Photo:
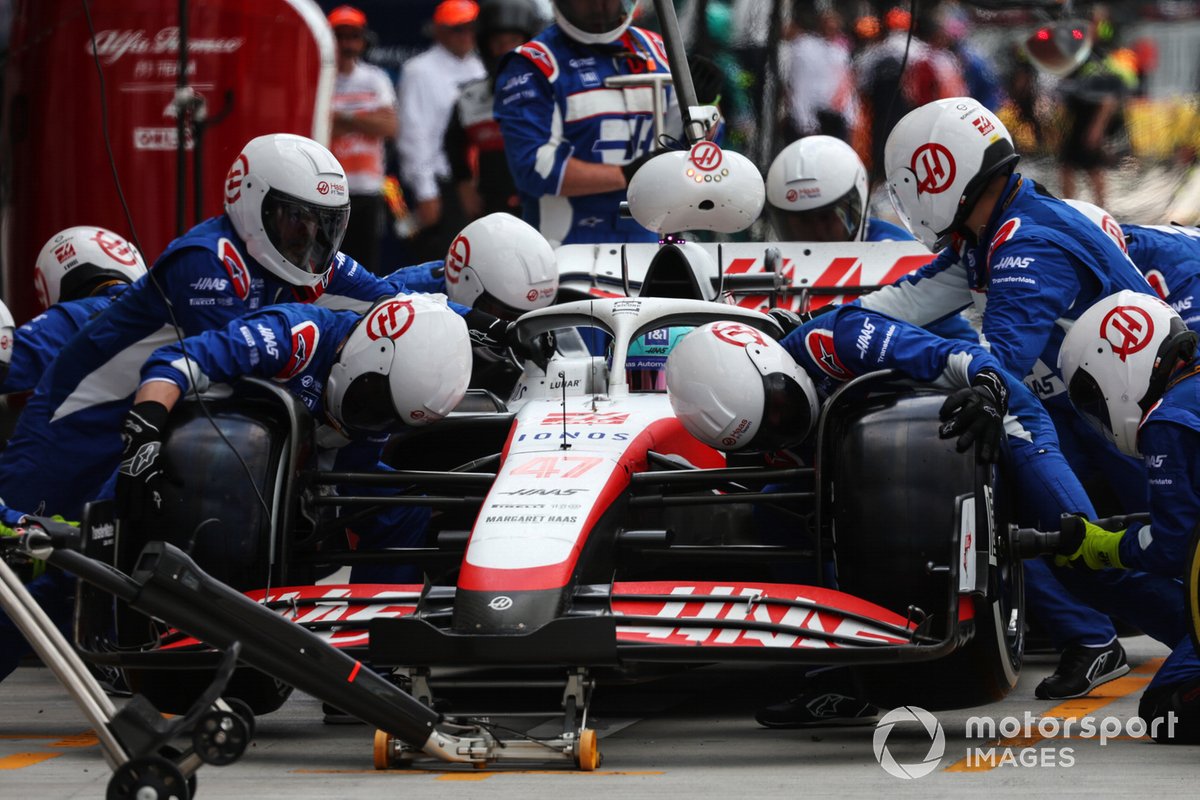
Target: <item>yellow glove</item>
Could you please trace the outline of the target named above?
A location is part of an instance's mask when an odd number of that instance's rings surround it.
[[[1062,523],[1061,538],[1055,562],[1057,566],[1075,566],[1080,560],[1089,568],[1096,570],[1110,568],[1126,568],[1119,558],[1119,545],[1126,531],[1112,532],[1099,527],[1081,517],[1065,517]]]

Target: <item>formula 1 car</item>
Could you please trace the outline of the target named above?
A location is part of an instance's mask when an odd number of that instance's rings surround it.
[[[530,364],[509,401],[475,392],[445,421],[395,437],[389,473],[346,474],[320,470],[311,419],[278,386],[251,380],[231,399],[182,404],[165,447],[170,471],[186,480],[177,497],[92,552],[126,569],[147,539],[165,538],[188,551],[210,574],[376,668],[390,667],[418,699],[433,705],[447,673],[459,689],[482,669],[476,685],[559,685],[566,746],[585,735],[588,703],[596,681],[629,679],[641,670],[735,661],[852,665],[870,699],[883,705],[916,704],[929,709],[973,706],[1001,698],[1015,685],[1024,649],[1021,570],[1007,533],[1008,500],[1003,478],[936,436],[941,395],[882,373],[860,376],[828,399],[820,413],[811,467],[779,466],[727,457],[692,438],[673,415],[665,392],[631,392],[623,368],[630,341],[655,328],[733,319],[771,336],[782,333],[771,318],[753,309],[694,298],[712,284],[683,247],[660,248],[636,296],[582,300],[529,313],[517,322],[524,341],[557,330],[560,347],[544,371]],[[210,678],[216,652],[171,627],[118,607],[114,637],[105,603],[81,591],[78,644],[92,662],[123,668],[133,688],[163,708],[183,707]],[[423,505],[439,510],[427,547],[372,553],[347,550],[344,531],[354,518],[388,503]],[[383,560],[422,564],[426,583],[394,586],[314,583],[331,565]],[[280,706],[290,689],[272,676],[241,668],[226,690],[261,714]],[[572,336],[578,328],[595,328],[612,338],[611,358],[593,357]],[[382,732],[375,753],[379,767],[406,762],[414,751]],[[355,486],[392,486],[391,497],[354,495]],[[764,278],[745,282],[757,292]]]

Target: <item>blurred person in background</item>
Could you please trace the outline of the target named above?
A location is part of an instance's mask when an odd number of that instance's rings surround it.
[[[992,112],[998,111],[1004,100],[1001,84],[993,62],[969,42],[970,24],[966,12],[959,6],[952,8],[944,8],[940,13],[941,30],[946,39],[949,50],[958,60],[967,89],[967,94],[975,98]]]
[[[346,171],[351,208],[349,223],[343,241],[343,250],[376,274],[386,274],[380,262],[380,248],[385,212],[382,190],[385,167],[384,139],[396,136],[398,124],[395,95],[391,81],[384,70],[361,61],[367,42],[366,15],[356,8],[344,4],[334,9],[328,18],[337,42],[337,76],[334,89],[333,114],[330,149]]]
[[[925,56],[927,47],[916,35],[908,42],[911,17],[908,12],[897,7],[889,10],[884,16],[885,33],[882,38],[867,46],[854,58],[853,69],[857,77],[859,94],[870,120],[870,165],[872,183],[878,182],[883,177],[883,149],[888,135],[898,120],[915,107],[902,91],[901,70],[907,45],[908,55],[906,72]]]
[[[399,107],[402,123],[396,143],[400,164],[400,176],[419,230],[412,243],[414,260],[432,260],[443,256],[453,234],[462,224],[455,193],[448,190],[451,174],[443,143],[445,132],[462,85],[486,77],[484,64],[476,52],[475,25],[480,7],[472,0],[444,0],[434,10],[432,25],[433,46],[405,63],[399,84]]]
[[[496,76],[501,57],[530,39],[544,27],[545,22],[533,0],[482,0],[476,27],[477,47],[489,75],[463,86],[446,131],[444,146],[464,216],[470,221],[495,212],[520,213],[520,199],[507,164],[502,133],[493,111]]]
[[[607,242],[657,242],[660,236],[619,215],[620,203],[625,200],[628,180],[654,149],[653,89],[605,87],[606,79],[616,76],[665,73],[669,70],[662,40],[657,34],[632,25],[639,0],[554,0],[555,22],[502,60],[496,83],[495,114],[503,134],[509,166],[521,196],[523,217],[555,247],[561,244]],[[666,89],[667,128],[679,135],[682,126],[673,89]]]
[[[790,141],[802,136],[818,134],[833,136],[847,142],[851,141],[851,130],[858,124],[858,101],[848,48],[842,29],[842,17],[833,10],[818,12],[812,7],[796,5],[792,21],[796,35],[783,45],[784,77],[787,88],[787,115],[784,122],[784,137]]]
[[[1123,107],[1126,96],[1137,88],[1137,75],[1118,59],[1112,58],[1111,45],[1116,35],[1104,12],[1098,12],[1096,23],[1096,41],[1090,54],[1081,65],[1061,82],[1059,89],[1066,115],[1066,132],[1059,150],[1062,192],[1065,197],[1076,197],[1075,170],[1081,170],[1086,173],[1092,188],[1093,201],[1102,207],[1106,205],[1106,183],[1105,168],[1112,166],[1115,160],[1110,147],[1115,135],[1123,129]]]

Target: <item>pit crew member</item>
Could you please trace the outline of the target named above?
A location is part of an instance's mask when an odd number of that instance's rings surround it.
[[[1196,357],[1197,335],[1169,305],[1154,297],[1124,290],[1091,306],[1076,322],[1061,344],[1061,366],[1071,402],[1084,419],[1128,455],[1144,458],[1150,478],[1150,523],[1136,523],[1120,531],[1107,531],[1080,517],[1063,526],[1060,559],[1081,568],[1146,570],[1175,580],[1184,574],[1188,544],[1200,520],[1200,367]],[[1200,663],[1185,622],[1174,641],[1159,638],[1174,649],[1147,688],[1139,704],[1139,715],[1149,723],[1173,712],[1180,720],[1171,737],[1169,726],[1158,725],[1157,741],[1165,743],[1200,743]],[[1174,618],[1173,606],[1155,610],[1165,617]],[[1109,612],[1120,616],[1131,611],[1116,604]]]
[[[657,242],[658,235],[619,215],[619,204],[626,199],[627,180],[641,157],[653,151],[653,88],[605,88],[605,80],[611,76],[664,73],[669,70],[661,39],[655,33],[630,26],[639,0],[553,0],[555,22],[502,60],[497,78],[494,111],[503,136],[510,172],[519,191],[524,218],[541,231],[552,246],[583,242]],[[673,91],[667,90],[668,120],[679,120]]]
[[[218,328],[241,315],[281,302],[316,302],[325,307],[365,309],[377,298],[393,294],[393,282],[383,281],[337,250],[350,213],[344,171],[328,150],[311,140],[288,134],[273,134],[251,140],[235,160],[225,182],[225,213],[200,224],[168,246],[147,276],[134,283],[108,310],[93,320],[68,343],[37,387],[0,462],[0,496],[14,507],[40,513],[46,510],[76,519],[86,501],[96,498],[121,450],[119,426],[137,387],[137,369],[156,348],[179,338]],[[475,342],[491,346],[507,345],[508,324],[480,311],[454,308],[465,316]]]

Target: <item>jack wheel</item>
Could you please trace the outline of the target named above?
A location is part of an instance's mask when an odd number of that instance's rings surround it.
[[[221,711],[210,711],[200,717],[192,733],[193,750],[203,762],[216,766],[223,766],[235,762],[243,755],[249,744],[250,738],[250,725],[237,713]]]
[[[187,782],[178,768],[167,759],[156,756],[147,756],[130,760],[117,768],[108,783],[106,791],[106,800],[190,800],[191,793]]]
[[[393,765],[393,760],[391,756],[392,750],[392,737],[386,732],[382,730],[377,730],[374,737],[373,758],[374,768],[378,770],[385,770],[390,769]]]
[[[576,746],[576,762],[581,771],[593,771],[600,765],[601,759],[598,744],[598,740],[595,730],[586,728],[581,730]]]

